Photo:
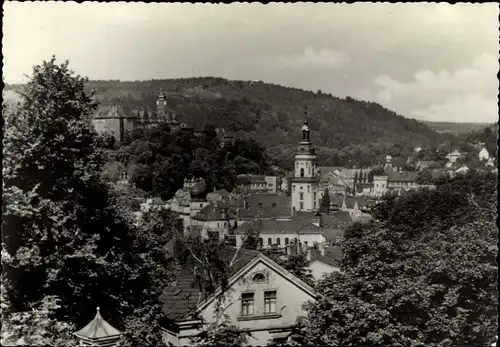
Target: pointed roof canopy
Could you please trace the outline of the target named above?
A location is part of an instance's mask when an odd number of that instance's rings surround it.
[[[301,131],[309,131],[308,123],[307,118],[307,106],[305,106],[304,115],[304,120],[303,125]]]
[[[119,337],[122,333],[118,330],[112,326],[106,321],[102,317],[100,313],[100,309],[98,306],[96,315],[92,321],[88,323],[85,327],[75,333],[76,336],[83,339],[90,339],[92,340]]]

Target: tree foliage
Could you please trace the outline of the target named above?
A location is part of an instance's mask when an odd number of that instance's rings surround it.
[[[441,183],[435,190],[424,190],[401,197],[391,197],[378,206],[375,214],[377,220],[365,225],[355,224],[346,231],[343,246],[343,273],[334,273],[318,284],[318,290],[323,296],[314,303],[307,303],[308,317],[304,322],[302,332],[309,343],[341,345],[378,346],[386,345],[401,346],[431,346],[486,345],[493,341],[497,326],[497,287],[496,252],[497,229],[495,224],[496,212],[496,177],[490,174],[471,174]]]
[[[127,320],[136,318],[139,310],[155,304],[164,281],[168,281],[167,271],[160,277],[158,273],[164,264],[168,270],[168,263],[158,261],[157,248],[151,246],[152,235],[148,231],[139,232],[116,205],[116,200],[99,177],[105,158],[100,141],[91,122],[91,117],[97,107],[92,95],[85,92],[84,86],[87,80],[68,70],[68,62],[57,65],[53,59],[35,67],[31,79],[20,92],[21,100],[16,107],[5,110],[4,167],[4,200],[2,245],[5,298],[10,304],[6,314],[14,320],[17,315],[30,310],[46,298],[56,297],[60,299],[59,307],[55,309],[53,319],[58,322],[70,324],[77,328],[85,325],[93,318],[96,306],[102,307],[111,323],[121,330],[128,325]]]

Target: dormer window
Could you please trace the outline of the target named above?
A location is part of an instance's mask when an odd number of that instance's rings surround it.
[[[257,273],[253,276],[252,280],[253,282],[260,283],[265,281],[265,275],[261,273]]]

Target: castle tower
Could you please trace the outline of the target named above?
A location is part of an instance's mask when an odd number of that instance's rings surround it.
[[[166,119],[166,97],[164,93],[163,94],[163,89],[160,89],[160,93],[158,94],[157,103],[156,101],[157,107],[157,111],[156,109],[157,117],[162,120],[165,119]]]
[[[314,148],[310,141],[310,131],[307,120],[307,110],[301,131],[301,139],[295,155],[294,176],[291,181],[292,185],[292,216],[295,211],[302,211],[311,212],[319,209],[319,177],[317,174],[317,159]]]

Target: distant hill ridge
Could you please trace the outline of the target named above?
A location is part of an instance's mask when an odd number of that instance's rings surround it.
[[[125,112],[132,112],[139,107],[146,106],[154,111],[158,90],[163,89],[167,94],[167,106],[178,114],[178,120],[200,127],[209,123],[221,128],[225,128],[240,136],[254,138],[266,146],[271,157],[279,164],[285,163],[290,166],[294,151],[300,137],[299,130],[304,117],[304,108],[307,107],[309,125],[311,129],[311,139],[317,150],[322,165],[349,165],[355,163],[362,165],[384,160],[386,154],[403,157],[411,153],[416,146],[423,147],[435,145],[445,140],[455,141],[457,137],[447,134],[440,134],[430,128],[431,124],[427,124],[406,118],[373,102],[355,100],[349,97],[341,98],[320,92],[315,92],[255,81],[234,81],[213,77],[188,78],[141,81],[89,81],[87,86],[89,90],[96,89],[99,99],[103,105],[119,104]],[[16,89],[19,87],[10,85],[5,89]]]

